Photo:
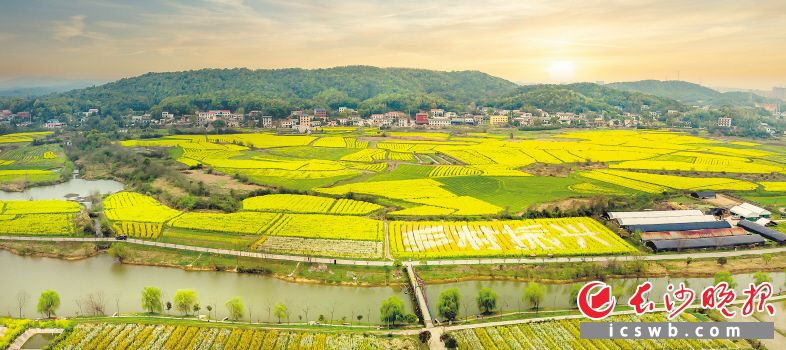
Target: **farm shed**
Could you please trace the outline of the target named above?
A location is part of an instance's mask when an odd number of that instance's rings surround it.
[[[715,199],[717,194],[713,191],[697,191],[692,193],[691,192],[691,196],[695,198],[702,199]]]
[[[642,232],[640,235],[642,241],[658,240],[663,239],[679,239],[702,238],[707,238],[728,236],[747,235],[748,233],[745,229],[738,227],[732,227],[734,228],[711,229],[680,231],[668,231]]]
[[[664,211],[644,211],[622,212],[608,212],[606,216],[613,220],[631,218],[652,218],[673,217],[696,216],[701,216],[705,214],[699,210],[666,210]]]
[[[767,238],[776,242],[783,245],[786,241],[786,234],[774,230],[747,220],[740,220],[737,225],[749,231],[757,234]]]
[[[644,242],[646,246],[656,252],[692,249],[709,248],[718,248],[742,246],[765,244],[765,240],[761,236],[755,235],[742,235],[740,236],[728,236],[712,238],[679,239],[667,240],[656,240]]]
[[[712,229],[733,228],[727,221],[716,221],[718,220],[710,222],[701,222],[683,223],[661,224],[633,225],[626,228],[630,231],[633,232],[637,231],[642,232],[671,231],[686,231],[693,230]]]
[[[776,224],[771,220],[767,218],[760,218],[754,222],[757,224],[763,226],[772,226]]]
[[[771,214],[771,212],[763,208],[747,203],[743,203],[733,207],[729,211],[734,215],[738,216],[741,218],[754,221],[762,217],[769,218]]]
[[[700,216],[667,217],[645,218],[621,218],[617,220],[620,226],[625,227],[635,225],[664,224],[686,223],[699,222],[710,222],[717,221],[716,217],[712,215],[702,215]]]

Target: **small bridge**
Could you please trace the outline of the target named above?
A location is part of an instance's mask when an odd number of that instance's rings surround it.
[[[404,266],[407,272],[412,289],[415,294],[416,299],[421,312],[421,317],[426,328],[434,328],[433,320],[430,313],[427,297],[425,293],[425,286],[422,280],[418,277],[410,263],[403,263]]]

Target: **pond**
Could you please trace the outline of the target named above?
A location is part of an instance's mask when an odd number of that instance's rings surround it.
[[[0,191],[0,200],[36,200],[59,199],[69,199],[78,201],[84,204],[90,204],[84,199],[93,193],[108,194],[124,190],[124,184],[113,180],[87,180],[74,177],[68,181],[56,184],[29,188],[21,192],[12,192]]]
[[[22,345],[21,349],[43,349],[53,341],[59,334],[35,334]]]

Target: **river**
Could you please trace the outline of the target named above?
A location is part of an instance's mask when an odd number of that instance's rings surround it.
[[[350,318],[362,313],[364,320],[371,319],[373,323],[379,321],[379,306],[384,299],[394,295],[400,296],[411,311],[406,294],[392,287],[352,287],[293,283],[262,275],[204,271],[186,271],[176,268],[156,267],[121,264],[106,255],[75,261],[69,261],[51,258],[18,256],[6,251],[0,251],[0,273],[6,286],[0,293],[0,314],[18,315],[15,296],[21,291],[30,296],[22,316],[38,318],[35,308],[37,297],[45,289],[55,289],[61,297],[60,316],[75,316],[78,312],[77,300],[83,300],[90,294],[103,293],[107,313],[112,314],[118,311],[122,313],[141,312],[140,299],[142,287],[153,286],[161,289],[165,300],[171,300],[177,289],[192,289],[196,291],[203,309],[208,304],[213,305],[218,317],[226,316],[225,302],[236,296],[241,298],[254,320],[275,321],[268,317],[268,306],[272,307],[277,303],[284,303],[288,307],[291,321],[298,321],[300,316],[305,317],[307,306],[309,320],[317,320],[320,314],[329,319],[333,311],[333,319]]]
[[[222,318],[226,315],[225,301],[236,296],[241,298],[254,321],[276,321],[269,316],[268,308],[280,302],[288,306],[291,321],[305,320],[308,307],[308,320],[315,321],[321,314],[329,319],[332,311],[334,320],[351,319],[362,313],[364,320],[379,321],[379,306],[384,299],[394,295],[402,298],[411,312],[411,305],[406,294],[394,287],[358,287],[295,283],[260,275],[205,271],[186,271],[175,268],[129,265],[121,264],[106,255],[75,261],[69,261],[51,258],[18,256],[7,251],[0,251],[0,273],[6,286],[0,295],[0,314],[18,316],[16,296],[19,292],[28,293],[29,299],[23,311],[23,316],[36,318],[35,303],[38,295],[45,289],[55,289],[61,296],[60,316],[74,316],[80,311],[76,301],[83,300],[90,294],[103,293],[107,314],[141,312],[140,293],[144,286],[155,286],[162,290],[165,301],[171,299],[177,289],[195,289],[205,314],[204,306],[213,304],[215,316]],[[458,288],[462,296],[461,314],[470,315],[479,313],[474,300],[481,287],[489,287],[499,294],[498,305],[502,311],[522,310],[525,305],[519,300],[527,283],[514,281],[468,281],[452,283],[426,285],[431,310],[435,311],[439,293],[447,288]],[[542,307],[550,309],[565,309],[569,307],[570,284],[545,284],[546,296]],[[710,278],[649,278],[655,287],[649,296],[653,300],[660,299],[667,283],[687,282],[692,289],[700,290],[714,281]],[[644,280],[620,279],[609,282],[613,287],[626,289]],[[784,285],[785,273],[770,273],[777,292]],[[741,288],[751,281],[751,274],[734,275],[734,279]]]

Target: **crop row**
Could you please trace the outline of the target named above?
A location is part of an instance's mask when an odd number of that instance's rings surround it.
[[[639,191],[651,193],[662,193],[668,189],[665,187],[636,180],[626,178],[600,171],[589,171],[580,173],[581,176],[588,178],[633,189]]]
[[[352,153],[341,158],[341,160],[347,161],[366,162],[371,162],[379,160],[384,160],[386,157],[386,150],[382,149],[363,149],[357,152]]]
[[[382,207],[372,203],[348,199],[338,199],[314,196],[289,194],[273,194],[269,195],[252,197],[243,200],[243,210],[302,213],[325,213],[355,215],[365,215],[380,209]]]
[[[69,235],[75,233],[74,214],[68,213],[57,213],[53,214],[38,214],[16,215],[0,215],[0,234],[21,235]]]
[[[253,245],[254,248],[264,252],[316,256],[355,258],[381,258],[382,254],[382,241],[365,241],[338,239],[313,239],[297,237],[273,236],[265,236]]]
[[[428,175],[430,177],[442,177],[465,176],[473,176],[482,174],[482,171],[472,168],[464,166],[452,165],[441,165],[433,168]]]
[[[720,339],[705,340],[687,339],[667,340],[663,339],[593,340],[580,338],[580,319],[557,320],[525,323],[517,325],[477,328],[452,332],[451,334],[457,341],[460,349],[567,349],[590,349],[615,350],[644,349],[731,349],[750,348],[745,342],[736,343],[730,340]],[[661,314],[639,317],[627,315],[623,316],[614,316],[608,321],[615,322],[666,322],[666,318]],[[681,322],[701,322],[691,314],[684,314],[675,321]]]
[[[170,350],[193,349],[205,350],[220,349],[303,349],[307,350],[338,349],[387,349],[395,345],[402,349],[417,349],[417,343],[412,338],[388,338],[356,333],[321,333],[242,328],[216,328],[178,325],[124,324],[99,324],[83,323],[77,325],[64,336],[59,338],[50,348],[56,350],[72,350],[91,349],[122,350],[127,349]]]
[[[713,178],[687,177],[671,175],[665,175],[615,170],[599,170],[595,171],[605,174],[648,183],[660,186],[686,190],[698,189],[713,190],[728,190],[747,191],[754,190],[759,186],[753,183],[741,180],[728,178]]]

